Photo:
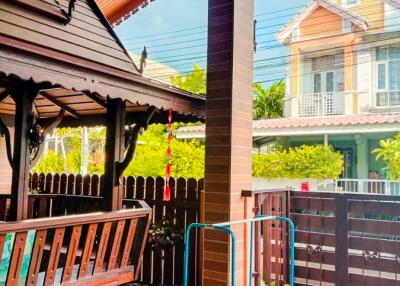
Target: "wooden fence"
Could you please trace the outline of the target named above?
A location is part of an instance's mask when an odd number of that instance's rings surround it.
[[[312,192],[307,193],[288,191],[281,191],[256,194],[256,206],[263,206],[258,209],[258,213],[291,216],[296,226],[295,241],[296,269],[296,285],[358,285],[373,286],[380,285],[391,286],[400,285],[400,196],[364,194]],[[288,265],[287,252],[284,241],[288,234],[287,227],[282,227],[281,223],[263,224],[263,243],[262,258],[263,280],[268,282],[275,281],[275,285],[283,285],[287,280],[287,269]]]
[[[99,210],[101,205],[104,192],[102,188],[102,176],[93,175],[41,174],[31,174],[30,185],[31,195],[29,196],[30,214],[32,218],[55,216],[61,215],[83,213]],[[169,217],[180,229],[185,229],[190,223],[198,222],[200,216],[199,211],[199,191],[203,189],[204,180],[188,179],[181,178],[177,179],[172,178],[170,182],[171,190],[171,201],[167,202],[163,201],[163,193],[166,179],[160,177],[156,178],[132,177],[124,177],[123,183],[124,187],[124,205],[128,206],[137,199],[143,199],[153,210],[152,222],[161,221],[163,217]],[[147,285],[181,285],[183,274],[183,265],[184,247],[183,242],[167,250],[159,248],[152,249],[148,243],[144,251],[142,272],[138,281]],[[198,269],[199,247],[199,232],[193,232],[191,245],[190,278],[190,285],[198,285],[199,275]],[[0,215],[4,220],[6,217],[7,201],[10,199],[6,196],[0,196]]]

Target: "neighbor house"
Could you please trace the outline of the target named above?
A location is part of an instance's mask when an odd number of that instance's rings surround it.
[[[277,39],[286,47],[288,58],[286,68],[286,91],[284,111],[284,118],[267,120],[255,121],[253,133],[255,152],[267,152],[272,144],[277,142],[286,146],[295,146],[314,143],[329,144],[344,154],[345,167],[342,176],[346,178],[355,178],[364,179],[379,176],[385,178],[383,161],[377,161],[371,151],[378,147],[381,139],[392,137],[400,130],[400,68],[400,1],[396,0],[315,0],[299,11],[277,34]],[[178,138],[202,138],[202,126],[181,128],[177,133]]]

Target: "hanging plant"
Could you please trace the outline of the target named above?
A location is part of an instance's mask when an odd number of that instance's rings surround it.
[[[161,221],[151,224],[149,231],[148,238],[148,242],[153,249],[160,247],[164,250],[166,250],[170,248],[183,242],[184,238],[184,229],[179,227],[173,223],[171,219],[167,217],[163,217]]]

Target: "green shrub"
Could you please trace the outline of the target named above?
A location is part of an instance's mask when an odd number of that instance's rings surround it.
[[[260,155],[253,155],[253,176],[265,178],[287,178],[291,179],[312,178],[316,179],[337,178],[343,170],[343,159],[340,153],[333,151],[332,147],[326,147],[322,145],[302,145],[302,146],[285,150],[278,150],[272,153]]]
[[[400,180],[400,134],[392,138],[385,140],[380,140],[380,148],[376,148],[371,152],[376,154],[376,160],[382,159],[386,164],[387,177],[391,180]]]
[[[61,155],[56,153],[52,151],[49,151],[46,155],[42,156],[36,165],[32,170],[32,172],[48,174],[46,173],[63,173],[64,171],[64,161]]]

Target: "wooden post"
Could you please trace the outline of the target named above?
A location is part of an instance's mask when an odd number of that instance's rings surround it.
[[[336,196],[335,203],[335,245],[341,247],[336,247],[335,254],[335,265],[336,281],[335,285],[345,286],[349,285],[348,260],[349,255],[348,254],[349,243],[348,234],[348,202],[347,198],[343,195]]]
[[[204,208],[205,222],[212,223],[243,219],[245,214],[251,215],[253,204],[247,204],[248,211],[244,212],[244,200],[241,196],[241,191],[252,187],[251,166],[252,134],[252,81],[254,37],[253,33],[254,17],[254,5],[253,0],[209,0],[207,87],[205,184],[205,201]],[[230,242],[227,235],[213,231],[205,231],[204,235],[203,272],[202,279],[203,285],[230,285],[230,267],[231,263]],[[248,285],[247,278],[244,274],[245,265],[244,256],[249,255],[245,239],[244,225],[231,227],[235,232],[237,240],[237,251],[235,280],[237,285]]]
[[[30,158],[29,142],[28,135],[32,119],[32,113],[33,101],[39,91],[33,84],[25,82],[19,82],[10,92],[15,102],[16,108],[13,153],[13,166],[11,194],[10,219],[17,221],[27,219],[28,197],[28,185],[30,166],[29,158]]]
[[[125,139],[125,105],[122,99],[110,99],[107,103],[108,106],[107,111],[107,129],[106,133],[105,156],[104,190],[104,194],[105,210],[112,211],[122,209],[123,187],[119,180],[121,179],[117,174],[117,162],[123,160]]]

